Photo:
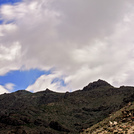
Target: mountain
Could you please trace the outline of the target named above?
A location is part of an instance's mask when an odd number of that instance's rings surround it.
[[[134,87],[124,86],[117,88],[114,87],[105,81],[103,80],[99,80],[94,82],[90,83],[82,89],[72,92],[60,93],[54,92],[48,89],[44,91],[33,93],[24,90],[20,90],[16,92],[7,94],[0,95],[0,133],[5,134],[13,134],[11,133],[20,134],[79,134],[82,130],[87,128],[101,121],[107,117],[112,113],[120,109],[129,103],[134,101]]]

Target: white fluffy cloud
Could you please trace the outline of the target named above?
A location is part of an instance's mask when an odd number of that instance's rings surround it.
[[[9,91],[4,88],[4,87],[0,85],[0,94],[9,93]]]
[[[53,89],[53,91],[60,92],[62,92],[69,91],[69,87],[67,85],[66,87],[61,85],[60,81],[55,82],[51,82],[55,79],[57,78],[61,78],[65,79],[64,78],[61,73],[57,72],[56,72],[52,74],[45,76],[47,75],[42,75],[42,76],[38,78],[34,84],[29,86],[26,90],[34,92],[45,90],[46,88],[51,89]]]
[[[58,83],[50,83],[55,77],[60,77],[64,76],[64,79],[69,88],[73,90],[81,88],[90,82],[100,78],[105,80],[116,86],[123,85],[133,85],[134,81],[133,77],[134,71],[133,67],[134,65],[134,41],[133,36],[134,32],[133,27],[134,29],[134,8],[133,10],[134,2],[131,0],[114,0],[110,1],[104,0],[99,1],[97,0],[70,0],[72,1],[64,0],[25,0],[21,3],[13,5],[3,5],[0,9],[0,17],[4,20],[4,24],[0,26],[0,63],[0,75],[12,69],[20,69],[23,65],[26,69],[35,68],[46,69],[55,68],[57,73],[46,76],[42,76],[36,81],[34,85],[29,86],[27,90],[32,90],[32,91],[44,89],[48,87],[53,90],[62,91],[67,89],[59,88]],[[12,21],[12,23],[7,23]],[[61,75],[59,76],[59,71]]]
[[[13,90],[15,85],[12,83],[8,83],[6,84],[5,84],[4,88],[8,90],[8,91],[12,91]]]

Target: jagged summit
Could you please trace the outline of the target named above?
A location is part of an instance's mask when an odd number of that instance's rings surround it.
[[[112,87],[109,83],[103,80],[99,79],[100,80],[90,83],[85,87],[82,89],[85,91],[97,88],[103,86],[111,86]]]
[[[52,91],[51,90],[47,88],[45,91],[45,92],[49,93],[50,92],[54,92]]]
[[[46,94],[57,93],[53,91],[47,88],[45,88],[47,89],[42,92]]]

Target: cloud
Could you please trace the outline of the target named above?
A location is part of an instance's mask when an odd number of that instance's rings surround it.
[[[133,22],[134,18],[134,12],[133,8],[134,2],[130,0],[127,1],[123,0],[114,0],[110,1],[104,0],[99,1],[95,0],[84,0],[86,1],[78,0],[70,0],[72,1],[64,0],[42,0],[38,1],[34,0],[25,0],[19,4],[1,6],[0,11],[0,15],[4,22],[0,27],[0,50],[4,52],[0,54],[1,60],[0,58],[1,65],[0,74],[3,74],[13,69],[20,69],[23,65],[26,69],[35,68],[39,68],[43,70],[54,68],[56,73],[46,76],[44,75],[37,79],[34,85],[29,86],[27,90],[34,91],[36,89],[41,90],[47,87],[52,88],[54,90],[61,91],[66,89],[59,89],[59,83],[51,83],[54,78],[64,76],[64,79],[69,89],[73,90],[81,88],[90,82],[100,78],[104,79],[116,86],[123,84],[129,84],[133,85],[134,81],[132,75],[134,71],[133,66],[134,65],[133,61],[134,55],[133,56],[134,47],[133,30],[134,26]],[[13,21],[11,24],[7,23]]]
[[[4,88],[4,87],[0,85],[0,94],[9,93],[9,91]]]
[[[7,83],[6,85],[5,83],[5,87],[4,85],[5,89],[7,89],[8,91],[12,91],[13,90],[15,85],[12,83]]]
[[[43,75],[39,77],[33,85],[31,85],[26,89],[27,91],[36,92],[44,90],[47,88],[52,90],[55,91],[60,92],[64,92],[69,90],[69,88],[67,85],[66,87],[63,85],[62,85],[60,80],[54,81],[57,77],[63,79],[64,79],[64,78],[61,73],[57,72],[55,72],[55,73],[47,75]]]
[[[0,66],[1,70],[0,68],[0,75],[4,75],[6,73],[11,70],[15,70],[19,68],[20,68],[21,64],[20,62],[21,58],[21,44],[20,46],[19,42],[15,41],[17,42],[11,42],[9,46],[5,46],[6,43],[2,42],[1,44],[0,42],[0,64],[1,62]]]

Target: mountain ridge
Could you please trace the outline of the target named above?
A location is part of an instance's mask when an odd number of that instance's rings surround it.
[[[92,89],[102,86],[109,86],[113,87],[113,86],[104,80],[100,79],[96,80],[98,81],[91,82],[86,86],[82,89],[79,90],[86,90],[84,89],[89,88],[89,90]],[[58,92],[51,90],[47,88],[45,90],[34,92],[34,93],[38,93],[42,92],[43,94],[43,92],[50,93],[48,92],[62,93],[67,93],[65,92]],[[11,93],[16,93],[14,92],[18,93],[19,91],[19,93],[27,91],[25,92],[33,93],[31,92],[27,90],[23,89],[24,90],[19,90]],[[3,93],[6,94],[11,94],[9,93]],[[120,87],[124,87],[126,86],[122,86]],[[70,92],[68,91],[67,91],[68,93]],[[78,91],[77,89],[76,91]],[[1,95],[3,95],[2,93]],[[75,92],[75,91],[74,90],[74,92]]]
[[[134,101],[134,87],[127,87],[123,86],[119,88],[115,88],[104,80],[99,80],[89,84],[81,90],[79,90],[72,92],[60,93],[52,91],[48,89],[39,92],[33,93],[23,90],[11,93],[0,95],[0,133],[5,134],[15,132],[13,133],[23,134],[21,133],[30,134],[78,134],[81,130],[89,127],[97,123],[107,117],[113,112],[117,111],[124,106],[130,101]]]

